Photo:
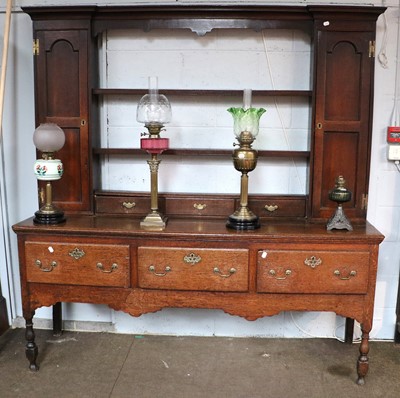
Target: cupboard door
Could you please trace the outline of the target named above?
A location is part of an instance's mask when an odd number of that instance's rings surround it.
[[[90,174],[89,117],[88,78],[88,54],[89,30],[85,29],[63,30],[36,30],[36,37],[39,43],[39,53],[34,57],[35,63],[36,119],[37,123],[56,123],[64,130],[66,141],[64,147],[55,155],[64,162],[64,174],[61,180],[54,182],[53,198],[56,205],[67,211],[85,211],[90,210],[91,179]]]
[[[370,44],[374,39],[373,32],[358,31],[345,31],[317,30],[316,49],[315,114],[314,125],[313,163],[312,217],[316,219],[321,218],[325,219],[330,217],[337,205],[328,199],[329,191],[334,188],[336,179],[340,174],[346,179],[346,187],[353,193],[350,201],[344,205],[347,216],[351,219],[365,219],[366,208],[364,198],[368,191],[369,155],[371,136],[371,118],[372,86],[374,58],[370,52]]]

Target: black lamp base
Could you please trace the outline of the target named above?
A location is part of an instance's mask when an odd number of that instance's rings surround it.
[[[254,230],[260,228],[260,223],[258,215],[253,217],[254,218],[248,219],[237,218],[233,215],[228,217],[228,219],[226,223],[226,227],[237,230]]]
[[[43,212],[39,210],[35,212],[35,216],[33,220],[34,224],[54,225],[62,223],[66,221],[65,217],[64,216],[64,212],[60,210],[55,211],[51,213]]]

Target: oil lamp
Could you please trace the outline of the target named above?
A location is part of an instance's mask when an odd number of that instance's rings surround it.
[[[65,136],[63,130],[57,125],[53,123],[45,123],[39,125],[34,132],[33,137],[34,144],[38,150],[42,152],[42,159],[35,160],[34,169],[34,174],[38,180],[46,182],[45,195],[45,203],[39,210],[35,212],[34,223],[39,224],[58,224],[65,221],[64,212],[60,209],[54,206],[52,202],[52,181],[58,180],[62,177],[63,171],[63,165],[60,159],[54,159],[54,153],[62,148],[65,142]]]
[[[244,89],[243,108],[229,108],[228,111],[232,114],[234,121],[234,131],[238,144],[234,142],[234,146],[240,147],[233,151],[233,161],[235,169],[241,172],[240,201],[239,208],[227,219],[226,227],[239,230],[252,230],[260,227],[259,218],[248,207],[248,173],[255,169],[257,163],[258,155],[256,150],[252,149],[252,144],[258,134],[259,128],[259,119],[266,110],[263,108],[251,108],[251,89]]]
[[[329,199],[337,203],[337,208],[335,212],[329,220],[327,224],[327,230],[338,229],[346,229],[352,232],[353,228],[351,223],[346,216],[343,208],[342,204],[351,200],[351,193],[345,186],[346,182],[343,176],[339,175],[337,178],[335,184],[335,188],[329,192]]]
[[[167,218],[161,214],[158,208],[158,170],[160,162],[158,155],[169,148],[169,138],[160,138],[160,133],[166,123],[171,120],[171,107],[167,98],[158,92],[158,81],[157,77],[149,77],[149,93],[144,95],[140,100],[137,109],[137,121],[143,123],[148,130],[148,133],[142,133],[142,136],[148,136],[145,138],[141,138],[141,148],[152,156],[147,162],[150,168],[151,188],[151,196],[150,213],[141,221],[140,226],[145,229],[163,230],[166,226]]]

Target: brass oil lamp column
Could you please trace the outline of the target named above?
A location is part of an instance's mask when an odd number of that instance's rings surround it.
[[[142,229],[161,230],[165,229],[167,222],[167,218],[158,210],[158,172],[160,161],[157,156],[169,148],[169,138],[160,138],[160,133],[166,123],[170,122],[171,116],[171,108],[168,99],[163,95],[158,93],[157,81],[157,77],[149,77],[149,94],[144,95],[139,102],[137,109],[137,121],[144,123],[146,128],[148,129],[148,133],[142,133],[148,138],[141,138],[141,148],[151,155],[151,159],[147,161],[150,169],[151,189],[151,194],[150,213],[139,223]]]
[[[261,108],[251,108],[251,90],[247,89],[244,92],[244,104],[243,108],[229,108],[228,110],[232,115],[234,119],[234,132],[239,144],[233,144],[240,147],[233,151],[233,161],[235,169],[241,172],[240,201],[239,208],[233,214],[229,216],[226,225],[229,228],[239,230],[253,230],[260,227],[259,217],[252,212],[248,207],[248,173],[254,170],[257,164],[258,154],[256,150],[252,149],[252,144],[258,134],[260,117],[265,113],[265,109]]]

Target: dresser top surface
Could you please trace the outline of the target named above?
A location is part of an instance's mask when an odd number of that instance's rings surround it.
[[[246,240],[257,241],[266,239],[293,242],[311,239],[315,242],[348,243],[355,243],[359,241],[363,243],[380,243],[385,237],[369,223],[353,226],[353,231],[341,230],[326,231],[326,224],[309,223],[302,221],[288,222],[264,221],[260,229],[248,231],[238,231],[227,228],[223,219],[205,220],[181,219],[169,219],[165,230],[158,230],[144,229],[140,227],[140,219],[128,217],[114,216],[95,216],[69,215],[65,223],[57,225],[35,225],[32,217],[13,226],[13,230],[18,234],[51,235],[77,235],[103,237],[129,237],[149,239],[181,239],[185,240],[204,239],[211,239],[231,241],[239,241]]]

